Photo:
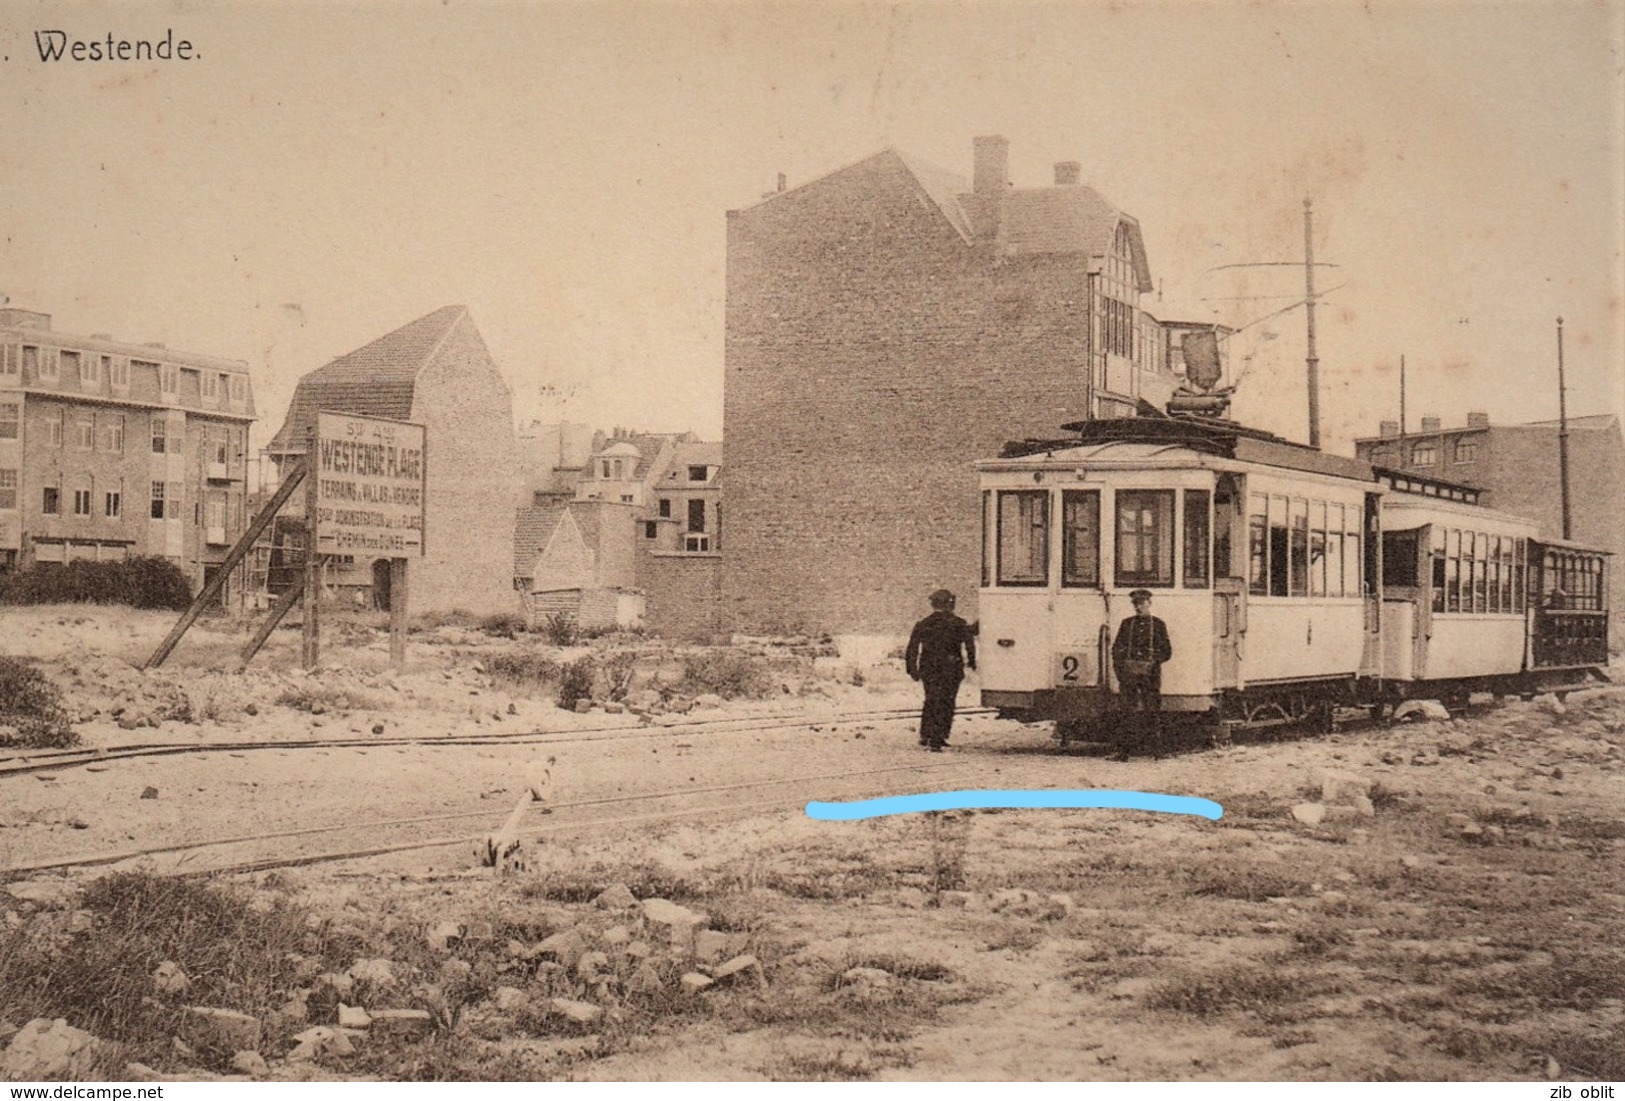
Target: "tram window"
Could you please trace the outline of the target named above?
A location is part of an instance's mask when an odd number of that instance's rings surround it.
[[[1207,588],[1210,582],[1210,494],[1204,490],[1185,490],[1183,497],[1183,522],[1184,528],[1183,551],[1183,585],[1188,588]]]
[[[1513,579],[1512,584],[1513,610],[1518,613],[1524,613],[1526,609],[1526,597],[1527,593],[1525,571],[1526,545],[1524,540],[1518,538],[1514,541],[1513,560]]]
[[[998,528],[997,581],[999,585],[1022,586],[1044,586],[1048,580],[1048,508],[1049,494],[1047,490],[1019,490],[998,493]]]
[[[1488,589],[1489,569],[1489,535],[1480,532],[1476,538],[1476,553],[1474,571],[1474,612],[1486,614],[1489,610]]]
[[[1477,551],[1477,536],[1472,532],[1463,532],[1462,537],[1462,585],[1461,612],[1470,613],[1478,610],[1477,604],[1478,582],[1480,562]]]
[[[1248,548],[1249,558],[1248,567],[1249,593],[1261,595],[1268,593],[1267,548],[1267,498],[1262,495],[1254,494],[1249,496],[1248,537]]]
[[[1143,585],[1169,586],[1173,585],[1173,490],[1134,490],[1118,492],[1116,496],[1117,537],[1116,558],[1116,583],[1120,586]]]
[[[1382,567],[1384,588],[1416,586],[1419,582],[1417,568],[1418,546],[1418,533],[1414,531],[1392,531],[1383,533],[1383,548]]]
[[[1431,530],[1431,565],[1432,611],[1442,613],[1445,609],[1446,575],[1447,567],[1445,536],[1444,529],[1435,525]]]
[[[1490,535],[1487,559],[1488,583],[1488,604],[1486,610],[1492,613],[1500,613],[1503,609],[1501,593],[1502,569],[1502,537]]]
[[[991,555],[990,550],[991,540],[990,535],[993,528],[991,509],[992,492],[984,491],[982,495],[982,533],[980,583],[983,588],[988,587],[991,582]]]
[[[1446,612],[1461,612],[1461,549],[1462,533],[1456,529],[1449,529],[1446,536],[1447,553]]]
[[[1287,500],[1284,496],[1275,496],[1270,499],[1269,526],[1269,591],[1271,595],[1288,596],[1288,570],[1289,552]]]
[[[1327,594],[1326,577],[1326,506],[1324,502],[1317,501],[1310,504],[1309,528],[1309,592],[1311,596],[1322,597]]]
[[[1345,513],[1344,555],[1343,559],[1345,583],[1344,587],[1345,595],[1358,597],[1366,590],[1366,584],[1362,569],[1361,506],[1349,506]]]
[[[1345,594],[1343,576],[1343,543],[1344,505],[1329,505],[1328,509],[1326,549],[1327,557],[1327,596],[1341,597]]]
[[[1297,596],[1308,595],[1308,537],[1309,525],[1308,502],[1301,498],[1294,498],[1291,503],[1290,524],[1291,528],[1290,559],[1290,595]]]
[[[1066,587],[1094,587],[1099,585],[1099,493],[1095,491],[1077,491],[1067,490],[1062,493],[1063,513],[1063,540],[1062,585]]]

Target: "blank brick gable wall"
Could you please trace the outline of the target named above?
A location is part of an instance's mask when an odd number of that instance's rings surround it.
[[[942,585],[961,593],[961,612],[973,615],[980,570],[979,495],[972,460],[994,455],[1006,440],[1057,435],[1060,424],[1087,415],[1088,283],[1083,256],[1066,254],[998,261],[959,234],[921,189],[900,157],[886,153],[729,217],[728,244],[724,460],[727,477],[723,599],[727,625],[741,631],[903,631],[925,611],[925,594]]]
[[[469,315],[465,312],[443,339],[415,381],[411,419],[427,425],[429,485],[426,501],[426,556],[409,567],[409,601],[412,612],[458,609],[480,614],[520,611],[521,601],[513,586],[515,516],[520,494],[521,466],[513,422],[511,394]]]

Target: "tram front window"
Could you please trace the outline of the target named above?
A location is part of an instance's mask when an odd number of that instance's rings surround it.
[[[1170,490],[1122,490],[1116,496],[1117,567],[1115,580],[1119,587],[1150,586],[1172,587],[1173,581],[1173,542],[1174,492]]]
[[[1002,491],[998,495],[997,584],[1028,587],[1045,585],[1048,581],[1048,510],[1049,494],[1047,490]]]

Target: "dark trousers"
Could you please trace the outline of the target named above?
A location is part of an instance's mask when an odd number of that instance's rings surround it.
[[[1162,751],[1161,699],[1159,678],[1148,676],[1121,676],[1120,681],[1120,705],[1123,711],[1119,734],[1119,751],[1126,754],[1136,747],[1143,747],[1159,757]]]
[[[956,699],[963,674],[938,674],[921,677],[924,688],[924,702],[921,713],[920,740],[928,744],[941,745],[947,744],[955,712]]]

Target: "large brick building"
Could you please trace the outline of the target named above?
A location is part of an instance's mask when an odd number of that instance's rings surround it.
[[[105,335],[75,336],[52,331],[50,315],[21,309],[0,309],[0,570],[45,563],[161,555],[181,567],[200,589],[245,526],[248,427],[255,418],[249,371],[242,361],[169,350],[161,345],[120,343]]]
[[[1422,431],[1400,435],[1398,422],[1383,422],[1378,436],[1360,439],[1355,442],[1357,455],[1375,465],[1405,470],[1479,487],[1484,505],[1538,521],[1544,538],[1560,538],[1563,533],[1558,421],[1492,426],[1486,413],[1470,412],[1464,425],[1444,429],[1437,417],[1422,417]],[[1610,633],[1615,648],[1625,643],[1625,488],[1625,441],[1617,415],[1592,415],[1569,419],[1569,449],[1571,534],[1574,541],[1611,551]]]
[[[414,613],[458,610],[481,614],[520,611],[520,599],[514,588],[515,519],[522,488],[522,466],[513,424],[512,395],[465,307],[447,306],[410,323],[305,375],[299,382],[283,425],[267,449],[279,465],[304,452],[306,433],[319,410],[388,418],[423,424],[426,428],[425,556],[409,565],[409,607]],[[339,563],[338,585],[350,573],[361,586],[388,576],[371,562]],[[302,495],[296,494],[289,511],[297,512]]]
[[[1139,307],[1152,281],[1138,222],[1079,181],[1077,164],[1057,164],[1054,186],[1012,189],[1006,141],[976,138],[973,186],[889,150],[728,215],[724,428],[729,528],[722,583],[726,619],[735,630],[899,631],[924,611],[924,594],[944,584],[961,593],[961,609],[972,612],[979,573],[977,484],[970,462],[994,454],[1006,440],[1055,434],[1061,424],[1088,416],[1132,414],[1138,399],[1163,402],[1177,383],[1173,333]]]

